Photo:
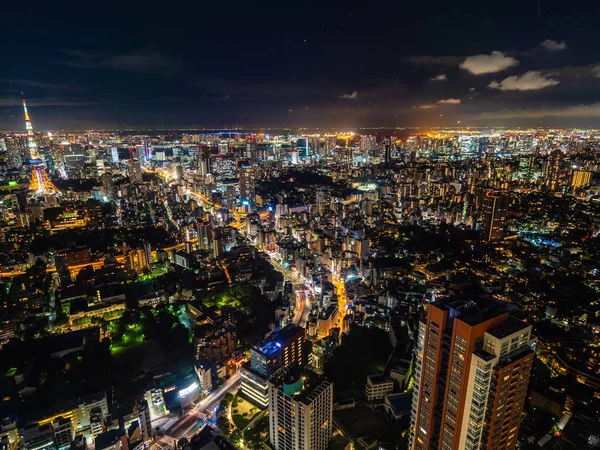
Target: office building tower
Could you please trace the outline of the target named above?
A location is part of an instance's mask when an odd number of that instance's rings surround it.
[[[209,147],[202,147],[199,151],[197,162],[198,168],[198,172],[201,177],[207,177],[211,172],[210,149]]]
[[[250,361],[243,366],[241,370],[242,383],[241,388],[242,395],[254,403],[264,408],[268,405],[268,386],[267,381],[271,375],[281,368],[302,367],[307,364],[307,357],[304,350],[304,328],[294,325],[288,325],[251,348],[250,353]]]
[[[243,205],[245,201],[251,204],[255,202],[255,181],[254,170],[252,164],[250,160],[247,160],[238,162],[238,175],[239,179],[240,197]]]
[[[140,184],[142,181],[142,172],[141,163],[139,159],[131,159],[129,162],[129,177],[131,182],[135,184]]]
[[[478,152],[477,154],[479,158],[482,158],[484,154],[488,153],[488,149],[490,138],[488,137],[480,137],[478,143]]]
[[[486,193],[483,201],[482,220],[482,240],[489,242],[494,242],[502,240],[504,236],[504,229],[508,204],[508,198],[504,196],[491,193]]]
[[[119,162],[119,160],[118,149],[116,145],[113,145],[111,148],[111,160],[113,164],[118,164]]]
[[[309,158],[310,158],[311,154],[310,149],[309,142],[308,138],[302,137],[304,138],[299,138],[296,142],[296,152],[297,150],[299,160],[305,160]]]
[[[142,141],[143,151],[144,161],[148,162],[152,160],[152,152],[151,143],[149,139],[145,139]]]
[[[113,174],[111,170],[106,170],[102,176],[102,189],[106,200],[114,200],[115,196],[115,192],[114,179]]]
[[[269,431],[270,441],[275,450],[327,450],[332,434],[333,406],[333,386],[330,382],[322,380],[314,372],[304,371],[296,368],[283,371],[273,376],[268,382],[269,406]]]
[[[392,161],[391,150],[392,152],[391,143],[386,143],[385,146],[385,151],[384,160],[386,165],[390,165]]]
[[[13,137],[6,137],[1,141],[3,142],[7,152],[7,165],[9,169],[20,169],[22,166],[21,149],[19,140]]]
[[[556,191],[559,187],[559,183],[561,174],[563,159],[563,154],[561,150],[555,150],[550,153],[545,161],[544,161],[542,170],[544,175],[544,187],[549,191]]]
[[[533,355],[531,348],[531,326],[510,316],[506,310],[491,302],[448,301],[429,304],[426,321],[420,323],[416,350],[415,381],[412,402],[409,448],[415,450],[427,449],[458,450],[491,449],[515,449],[518,431],[530,373]]]
[[[212,225],[210,221],[203,221],[198,224],[197,234],[198,236],[198,249],[209,251],[212,247]]]

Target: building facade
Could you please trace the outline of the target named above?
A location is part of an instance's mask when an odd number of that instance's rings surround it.
[[[472,450],[477,449],[515,449],[521,414],[526,394],[533,356],[531,348],[531,326],[511,317],[508,312],[494,304],[477,304],[465,301],[431,303],[428,309],[427,320],[420,324],[415,367],[415,387],[412,399],[410,449]]]
[[[320,381],[314,377],[298,371],[290,370],[280,377],[275,376],[269,383],[269,424],[270,440],[275,450],[327,450],[332,434],[333,416],[333,385],[326,381]]]
[[[488,242],[493,242],[501,240],[504,238],[504,228],[508,203],[507,198],[501,195],[487,194],[486,195],[483,202],[482,223],[482,239]]]

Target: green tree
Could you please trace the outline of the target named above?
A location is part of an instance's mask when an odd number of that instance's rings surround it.
[[[216,425],[218,428],[224,435],[229,436],[232,434],[233,430],[233,426],[225,415],[223,415],[218,417],[216,421]]]

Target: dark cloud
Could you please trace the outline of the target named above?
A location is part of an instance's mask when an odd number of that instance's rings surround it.
[[[576,7],[557,0],[544,0],[541,20],[538,16],[537,3],[509,0],[488,3],[480,0],[412,2],[386,2],[381,5],[358,1],[304,2],[269,2],[257,4],[242,1],[169,4],[123,2],[117,10],[83,2],[76,8],[33,0],[29,2],[4,2],[3,9],[3,34],[16,38],[0,40],[0,50],[5,57],[0,84],[1,128],[23,129],[22,113],[19,109],[19,91],[25,91],[36,127],[179,126],[184,127],[237,125],[246,126],[436,126],[475,123],[520,124],[558,124],[562,121],[595,126],[597,118],[561,117],[553,112],[600,102],[600,47],[589,44],[600,39],[597,23],[600,1],[581,0]],[[535,111],[512,118],[504,113],[482,120],[483,112]],[[460,99],[461,103],[437,104],[441,100]]]
[[[179,73],[182,63],[179,59],[156,52],[140,51],[134,51],[124,54],[117,54],[113,55],[102,53],[91,53],[78,50],[69,49],[60,51],[69,57],[62,62],[67,66],[86,69],[107,69],[137,72],[156,73],[170,75]]]
[[[456,66],[462,62],[465,58],[465,57],[453,55],[443,56],[437,56],[418,55],[414,56],[409,56],[405,58],[405,61],[418,66]]]
[[[549,51],[562,51],[567,49],[568,48],[567,43],[563,41],[559,42],[554,40],[549,39],[545,39],[547,40],[542,41],[540,45],[546,50]]]
[[[77,91],[85,89],[84,87],[73,84],[66,84],[54,83],[31,80],[20,80],[6,79],[4,80],[0,80],[3,83],[7,83],[16,87],[16,88],[21,89],[30,87],[39,89],[52,90],[67,90],[65,91],[75,90]]]

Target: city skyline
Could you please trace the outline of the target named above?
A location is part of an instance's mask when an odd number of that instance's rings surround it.
[[[33,0],[3,7],[0,112],[0,450],[515,450],[600,448],[600,60],[599,1],[520,0],[399,2],[197,2],[192,5],[140,3],[63,5]]]
[[[600,52],[589,44],[597,36],[592,20],[600,10],[598,3],[585,0],[571,9],[556,0],[522,2],[514,0],[483,5],[471,0],[454,6],[435,0],[426,5],[340,3],[296,5],[265,4],[262,8],[235,2],[226,12],[219,4],[175,9],[169,14],[149,4],[137,9],[134,4],[114,12],[77,9],[58,10],[36,0],[26,6],[8,5],[5,32],[21,38],[4,40],[0,45],[7,58],[0,82],[0,129],[21,129],[19,109],[20,92],[25,92],[39,129],[172,128],[222,127],[321,127],[352,128],[378,126],[501,126],[594,127],[600,114]]]

